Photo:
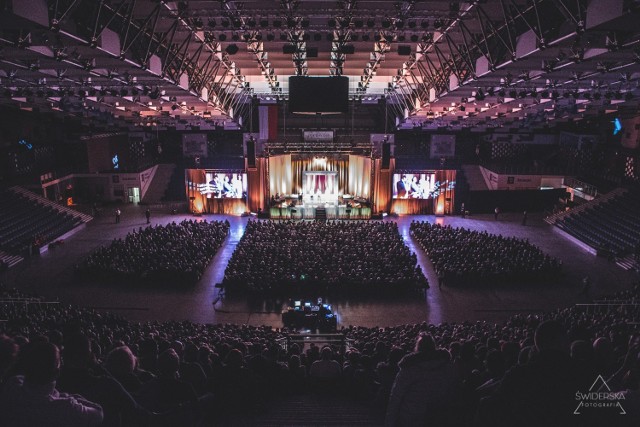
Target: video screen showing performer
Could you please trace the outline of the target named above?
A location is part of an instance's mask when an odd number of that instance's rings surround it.
[[[433,198],[436,186],[435,173],[419,173],[413,174],[411,173],[393,174],[393,193],[392,197],[395,199],[409,198],[416,199],[426,199]]]
[[[201,186],[200,192],[207,195],[207,198],[213,198],[217,199],[222,198],[227,198],[242,199],[247,197],[247,185],[246,174],[240,173],[206,173],[206,184]]]

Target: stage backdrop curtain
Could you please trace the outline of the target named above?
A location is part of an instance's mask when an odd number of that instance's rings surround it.
[[[349,183],[347,190],[349,194],[359,197],[370,198],[371,168],[371,158],[362,156],[349,155],[349,171],[348,175]]]
[[[381,159],[375,159],[374,164],[374,185],[373,204],[374,208],[373,213],[376,214],[382,212],[389,212],[391,205],[391,201],[392,193],[391,189],[392,183],[392,178],[395,168],[395,158],[390,158],[390,165],[389,169],[382,169],[382,163]]]
[[[349,161],[349,157],[328,157],[320,161],[314,161],[314,157],[294,157],[291,159],[292,173],[293,193],[298,194],[302,192],[303,178],[304,172],[311,171],[334,171],[338,172],[338,194],[344,194],[348,183],[349,171],[348,165]]]
[[[452,214],[453,212],[455,199],[454,198],[455,192],[456,170],[438,170],[436,173],[436,182],[438,182],[440,186],[440,190],[436,201],[435,212],[437,214]]]
[[[414,215],[421,214],[425,215],[434,213],[434,199],[393,199],[391,206],[391,212],[397,214],[409,214]]]
[[[269,161],[268,165],[269,169],[269,189],[270,195],[277,195],[290,194],[296,192],[295,188],[292,188],[292,159],[290,154],[282,155],[269,157]]]
[[[256,169],[248,169],[247,175],[248,181],[248,207],[253,212],[257,212],[259,208],[264,210],[266,206],[265,202],[268,198],[267,193],[267,158],[261,157],[256,159]]]

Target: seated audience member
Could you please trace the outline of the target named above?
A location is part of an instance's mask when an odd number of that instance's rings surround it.
[[[107,355],[105,365],[106,370],[130,393],[137,393],[143,385],[143,381],[141,379],[136,373],[137,362],[135,357],[128,346],[121,346],[110,351]]]
[[[313,362],[310,369],[309,376],[314,379],[333,380],[340,378],[342,370],[339,363],[333,359],[333,352],[330,346],[324,346],[320,353],[321,359]]]
[[[393,384],[389,400],[385,422],[385,426],[401,426],[436,425],[441,426],[458,425],[459,421],[455,408],[460,404],[462,397],[462,382],[456,370],[451,362],[449,353],[443,350],[437,350],[432,335],[421,335],[416,342],[415,351],[404,357],[399,364],[399,371]]]
[[[8,379],[0,395],[0,424],[5,427],[56,427],[95,426],[100,425],[103,420],[103,411],[100,405],[89,401],[79,395],[73,395],[59,392],[56,388],[56,380],[60,371],[60,356],[58,348],[53,344],[45,342],[36,342],[25,347],[21,356],[24,375],[19,375]]]
[[[180,359],[174,349],[167,349],[158,356],[158,376],[144,385],[139,393],[140,402],[147,408],[157,412],[169,410],[180,406],[187,403],[195,404],[198,399],[198,395],[192,385],[181,380],[179,376],[180,364]]]
[[[91,340],[81,333],[77,333],[65,338],[63,355],[64,363],[58,383],[60,389],[69,393],[80,394],[98,403],[103,407],[106,426],[117,426],[122,423],[141,424],[145,423],[152,414],[147,410],[139,405],[131,395],[122,385],[99,366],[93,353]]]
[[[535,356],[525,364],[516,366],[506,373],[499,387],[492,396],[481,401],[477,420],[479,425],[550,426],[572,426],[578,421],[569,408],[576,407],[575,393],[580,390],[588,390],[588,383],[594,381],[578,371],[569,356],[569,341],[565,330],[561,323],[554,320],[550,320],[540,324],[535,331]]]

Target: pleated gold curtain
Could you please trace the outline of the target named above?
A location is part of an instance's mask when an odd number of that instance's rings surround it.
[[[303,178],[304,172],[311,171],[333,171],[338,172],[338,192],[344,195],[349,177],[349,162],[348,158],[327,158],[322,161],[314,161],[314,157],[292,157],[291,161],[292,179],[293,193],[297,194],[302,192]]]

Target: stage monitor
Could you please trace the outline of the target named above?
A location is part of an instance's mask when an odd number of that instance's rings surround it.
[[[245,199],[247,196],[247,174],[240,173],[206,172],[206,183],[197,185],[199,192],[209,198],[220,199],[224,198],[237,199]]]
[[[430,199],[435,197],[440,184],[436,182],[435,172],[430,172],[426,173],[411,173],[393,174],[393,199]]]
[[[291,76],[289,79],[289,111],[293,113],[312,114],[335,114],[348,112],[349,78],[343,76],[327,77]]]

